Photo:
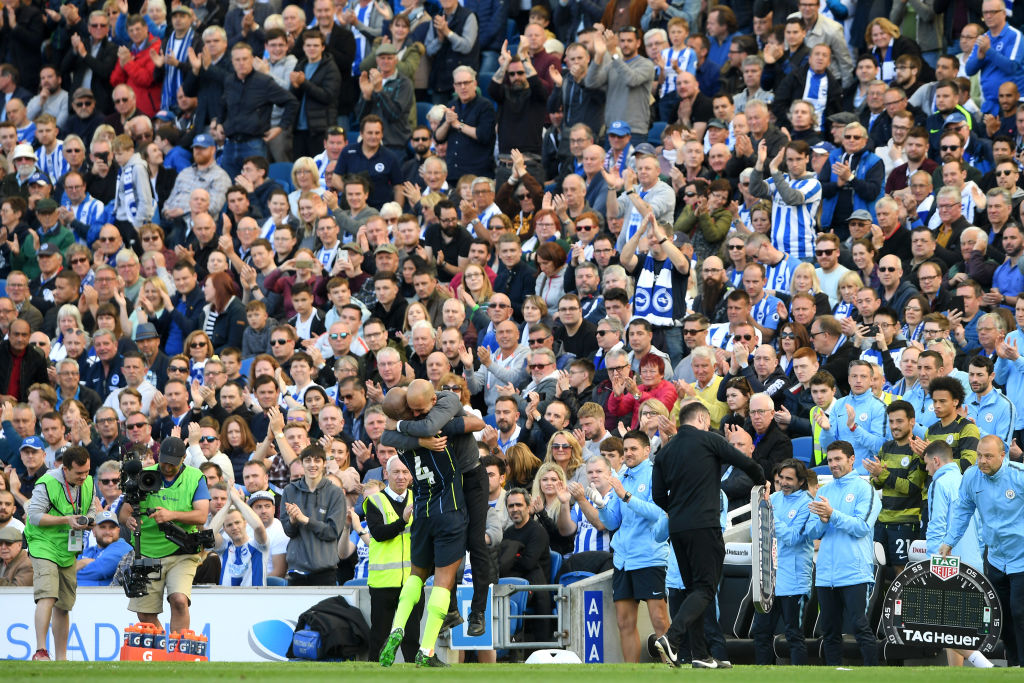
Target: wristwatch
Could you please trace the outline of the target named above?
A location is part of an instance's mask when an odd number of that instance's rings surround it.
[[[628,504],[632,497],[631,493],[627,491],[623,497],[622,498],[623,502]]]

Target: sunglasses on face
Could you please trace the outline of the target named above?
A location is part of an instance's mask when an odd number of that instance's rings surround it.
[[[126,429],[140,429],[149,423],[143,422],[138,422],[140,423],[128,424],[125,425]]]
[[[335,340],[341,339],[345,339],[350,335],[346,331],[341,333],[331,333],[329,336],[330,339]]]
[[[896,272],[897,268],[891,266],[887,267],[879,266],[878,269],[879,272]]]
[[[551,446],[552,450],[570,450],[571,446],[567,443],[552,443]]]
[[[739,245],[731,244],[727,246],[729,250],[740,250],[744,249],[744,245],[742,244]]]
[[[542,369],[548,366],[548,364],[546,363],[535,364],[537,363],[533,364],[528,364],[529,369],[533,370],[536,369]]]
[[[168,372],[180,372],[185,373],[189,372],[188,367],[182,366],[168,366]]]
[[[961,148],[960,147],[959,145],[941,145],[940,148],[941,151],[954,151]]]
[[[746,334],[748,335],[733,335],[733,339],[735,340],[750,341],[754,338],[753,335],[752,335]]]
[[[190,344],[190,348],[193,349],[206,348],[207,344],[204,342],[194,342]]]
[[[212,443],[219,440],[217,436],[204,436],[200,437],[199,441],[203,443]]]
[[[440,389],[442,390],[456,392],[461,391],[461,387],[458,385],[447,384],[449,385],[441,385]]]
[[[105,485],[113,485],[119,483],[119,478],[103,478],[99,481]]]
[[[815,255],[818,256],[831,255],[837,250],[833,249],[827,249],[815,250]]]
[[[271,340],[270,344],[273,346],[281,345],[285,345],[289,343],[291,341],[287,339],[277,339],[275,340]]]
[[[782,339],[796,339],[796,334],[795,334],[791,332],[784,332],[779,335],[781,340]]]

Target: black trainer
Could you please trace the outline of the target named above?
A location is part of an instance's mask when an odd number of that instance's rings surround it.
[[[678,654],[672,646],[666,636],[662,635],[655,640],[655,648],[662,662],[673,668],[677,668],[681,666]]]

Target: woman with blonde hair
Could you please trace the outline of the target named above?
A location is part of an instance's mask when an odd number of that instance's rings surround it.
[[[816,315],[828,315],[832,311],[828,295],[821,291],[821,285],[813,265],[809,263],[802,263],[794,269],[791,279],[789,295],[794,295],[800,293],[804,293],[812,295],[815,301]]]
[[[662,424],[658,417],[669,418],[670,413],[663,402],[655,398],[650,398],[645,400],[640,404],[638,429],[646,434],[650,441],[652,454],[656,453],[664,443],[674,434],[675,430],[671,427],[672,433],[664,435],[661,431]]]
[[[923,60],[920,46],[914,41],[901,36],[900,28],[887,18],[883,17],[876,17],[868,23],[865,32],[865,44],[870,48],[869,52],[879,67],[879,78],[887,84],[892,84],[896,76],[896,60],[907,53]],[[931,67],[922,63],[921,70],[918,81],[922,83],[933,80],[934,74]]]
[[[67,335],[85,335],[85,330],[80,312],[77,306],[70,304],[64,304],[58,309],[57,320],[57,336],[51,345],[50,360],[56,363],[68,356],[64,341]]]
[[[588,485],[585,468],[582,467],[583,461],[582,445],[571,431],[565,430],[558,430],[548,441],[544,463],[555,463],[561,467],[567,479],[578,483],[585,487]]]
[[[310,156],[300,157],[294,161],[291,172],[292,185],[296,188],[288,196],[292,216],[299,216],[299,199],[305,192],[313,192],[320,196],[324,195],[324,189],[320,184],[320,175],[315,161]]]
[[[493,289],[489,278],[484,268],[476,263],[470,263],[465,268],[462,279],[457,289],[457,294],[460,300],[466,305],[468,310],[474,310],[488,302],[493,293]]]
[[[563,503],[562,498],[567,494],[567,482],[565,473],[561,466],[553,462],[545,462],[539,468],[533,482],[531,509],[535,519],[544,527],[548,534],[550,549],[560,554],[572,552],[573,536],[562,536],[558,529],[557,521],[563,505],[570,505],[572,501]]]
[[[505,452],[505,459],[508,470],[506,477],[506,489],[509,490],[517,487],[531,489],[536,474],[542,463],[533,453],[529,447],[522,443],[516,443],[508,448]]]
[[[186,337],[183,352],[189,356],[190,372],[189,381],[198,380],[202,385],[204,377],[204,370],[206,362],[214,355],[214,347],[212,341],[205,331],[200,329],[192,332]]]
[[[140,323],[140,317],[144,317],[146,322],[152,319],[160,318],[163,314],[164,308],[164,295],[170,295],[165,282],[160,276],[154,276],[145,279],[136,302],[136,306],[129,318],[131,325],[132,338],[134,339],[135,330]]]

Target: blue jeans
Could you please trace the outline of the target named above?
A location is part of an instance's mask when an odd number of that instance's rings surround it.
[[[497,71],[499,65],[498,58],[498,52],[489,50],[481,51],[479,73],[488,73],[492,74]]]
[[[244,142],[234,142],[230,140],[225,141],[220,161],[220,165],[232,180],[240,173],[244,160],[249,157],[254,156],[267,157],[267,145],[261,138],[253,138]]]

